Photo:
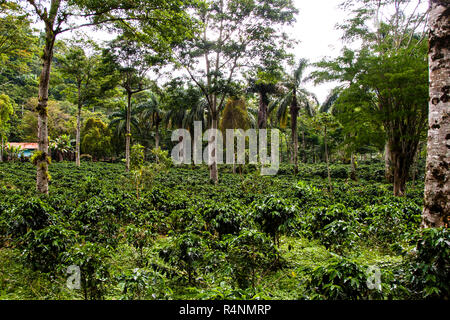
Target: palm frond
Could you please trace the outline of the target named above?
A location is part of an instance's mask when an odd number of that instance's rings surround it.
[[[294,71],[294,80],[297,84],[297,87],[303,80],[303,75],[305,70],[308,66],[308,60],[303,58],[299,60],[299,63],[297,67]]]
[[[341,87],[337,87],[333,89],[327,97],[323,104],[322,104],[320,108],[320,112],[329,112],[333,107],[339,96],[341,92]]]

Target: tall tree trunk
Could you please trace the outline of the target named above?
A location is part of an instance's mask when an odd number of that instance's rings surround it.
[[[125,152],[126,158],[126,171],[130,171],[130,154],[131,134],[131,102],[132,94],[129,90],[127,93],[127,104],[126,125],[126,148]]]
[[[394,170],[393,175],[394,183],[393,181],[394,189],[394,196],[401,197],[405,195],[407,178],[407,171],[406,173],[403,165],[402,167],[402,162],[404,162],[403,158],[402,160],[402,155],[398,154],[394,154],[393,156],[394,160]]]
[[[414,189],[415,187],[416,182],[418,167],[418,163],[420,160],[420,153],[422,149],[422,142],[419,142],[417,150],[413,161],[412,170],[412,185]]]
[[[218,185],[218,172],[217,163],[218,162],[214,161],[213,162],[209,167],[210,171],[210,180],[215,183],[214,184]],[[211,129],[217,129],[218,125],[217,114],[213,113],[212,116],[211,125]],[[214,139],[213,149],[209,155],[213,157],[213,159],[217,159],[217,138]],[[211,136],[210,139],[210,143],[212,139],[212,137]]]
[[[449,172],[450,154],[450,108],[449,104],[450,80],[450,37],[449,33],[450,27],[450,5],[448,1],[438,0],[430,0],[431,9],[429,20],[430,31],[429,40],[430,95],[429,112],[429,122],[425,187],[424,198],[424,208],[422,218],[422,227],[426,228],[435,227],[448,227],[450,212]]]
[[[297,121],[299,110],[298,104],[296,96],[296,91],[294,88],[293,92],[293,96],[292,103],[290,108],[291,116],[291,135],[293,151],[292,153],[294,166],[294,174],[297,175],[298,173],[298,140],[297,125]]]
[[[81,98],[81,84],[78,84],[78,102],[77,119],[76,138],[76,166],[80,167],[80,149],[81,121],[81,111],[82,107]]]
[[[359,180],[357,179],[356,166],[356,162],[354,153],[352,151],[351,156],[351,171],[350,178],[355,181]]]
[[[158,116],[156,116],[155,131],[155,149],[159,149],[160,140],[159,133],[159,126],[160,120]],[[159,163],[159,158],[157,154],[156,157],[156,162]]]
[[[289,145],[287,135],[286,131],[284,135],[286,147],[285,152],[286,150],[285,158],[285,162],[288,163],[289,163]]]
[[[302,129],[302,149],[303,159],[303,163],[307,164],[306,148],[305,131],[306,130]]]
[[[391,151],[389,146],[389,142],[387,141],[385,145],[385,178],[387,182],[392,183],[393,183],[393,173],[392,166]]]
[[[329,159],[328,153],[327,138],[327,129],[325,126],[324,133],[324,138],[325,154],[325,158],[327,166],[327,171],[329,186],[329,190],[331,193],[332,189],[331,176],[330,172]]]
[[[45,44],[42,56],[42,67],[39,84],[39,92],[38,105],[36,109],[38,117],[38,148],[39,156],[35,158],[37,170],[36,188],[39,193],[48,194],[48,188],[49,180],[48,167],[50,156],[48,153],[49,144],[48,133],[48,93],[53,52],[53,48],[55,40],[55,34],[48,25],[46,28],[46,35]]]
[[[160,123],[159,119],[157,119],[155,127],[155,148],[158,149],[160,144],[159,127],[159,121]]]
[[[4,139],[3,134],[1,138],[0,154],[0,162],[3,162],[3,158],[4,144]]]
[[[405,141],[399,141],[392,142],[394,141],[389,141],[390,156],[392,167],[394,192],[394,196],[401,197],[405,195],[406,189],[406,183],[409,177],[410,170],[418,145],[418,141],[411,140]]]
[[[258,128],[261,129],[266,129],[267,127],[268,102],[267,95],[265,91],[266,90],[261,89],[259,92],[259,98],[260,96],[259,102],[258,123]]]

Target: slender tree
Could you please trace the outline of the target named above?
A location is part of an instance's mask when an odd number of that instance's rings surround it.
[[[288,75],[284,84],[286,92],[283,97],[273,103],[269,109],[273,110],[277,108],[277,117],[280,121],[284,121],[287,119],[288,111],[289,110],[291,122],[292,155],[292,159],[294,164],[294,173],[298,174],[298,150],[299,146],[298,135],[298,121],[299,113],[302,107],[309,115],[313,116],[313,110],[311,101],[318,103],[316,96],[304,88],[303,85],[305,81],[304,73],[307,66],[307,62],[305,59],[301,59],[298,65],[294,70],[291,75]]]
[[[435,227],[449,227],[450,205],[449,175],[450,155],[449,149],[450,145],[450,106],[449,102],[450,86],[450,5],[449,1],[430,0],[429,33],[429,52],[430,86],[429,119],[427,154],[424,207],[422,221],[422,227],[426,228]]]
[[[14,112],[13,107],[11,100],[8,96],[4,94],[0,94],[0,136],[1,140],[0,151],[0,162],[4,161],[3,160],[3,154],[6,137],[7,130],[9,126],[8,122],[10,118],[10,117],[13,113]]]
[[[278,27],[284,25],[292,23],[296,12],[291,0],[270,1],[266,0],[245,1],[231,0],[209,0],[206,5],[195,12],[195,16],[203,23],[202,29],[198,34],[195,40],[180,48],[177,58],[179,62],[202,92],[207,103],[210,120],[209,129],[218,129],[219,119],[227,98],[232,90],[233,83],[239,75],[243,74],[250,69],[261,64],[268,52],[272,52],[282,43],[288,43],[288,36],[281,32]],[[210,137],[212,163],[209,167],[210,171],[210,178],[214,183],[218,184],[218,175],[213,136]]]
[[[222,132],[224,139],[224,143],[226,143],[226,129],[239,129],[246,130],[250,128],[250,121],[247,110],[245,98],[231,97],[226,103],[220,123],[219,127]],[[235,161],[233,161],[233,173],[236,173]],[[236,158],[236,152],[234,152],[235,156]]]
[[[144,91],[150,88],[150,82],[148,76],[150,70],[158,61],[153,50],[137,40],[133,39],[128,36],[121,36],[111,42],[109,47],[104,51],[105,61],[112,63],[112,69],[118,73],[118,80],[120,85],[125,91],[127,99],[126,134],[126,145],[125,149],[126,163],[126,171],[130,170],[131,127],[132,101],[133,95]]]
[[[49,145],[47,124],[48,120],[48,110],[47,106],[51,69],[56,38],[63,33],[85,27],[112,24],[126,28],[131,28],[130,22],[135,22],[133,26],[141,26],[145,33],[158,36],[161,30],[171,29],[174,35],[185,33],[190,21],[185,13],[185,2],[180,0],[142,0],[138,1],[132,0],[123,0],[119,1],[109,0],[105,1],[67,0],[24,0],[20,2],[26,11],[34,14],[44,24],[44,40],[43,51],[41,55],[42,67],[39,83],[39,97],[36,109],[38,117],[38,151],[35,155],[34,160],[37,167],[37,173],[36,186],[39,193],[48,194],[48,185],[49,181],[48,166],[50,159],[48,152]]]
[[[426,58],[426,35],[423,31],[428,11],[421,8],[422,0],[409,1],[393,0],[380,1],[374,0],[345,1],[345,6],[349,11],[349,17],[341,27],[345,31],[344,40],[362,40],[361,49],[356,51],[345,48],[341,57],[332,61],[323,61],[316,65],[323,70],[312,74],[318,80],[338,80],[344,84],[345,98],[340,99],[341,103],[350,102],[355,107],[367,114],[366,119],[372,118],[374,127],[382,127],[385,134],[387,177],[392,172],[394,195],[401,196],[405,194],[410,168],[420,140],[426,127],[427,103],[427,76],[428,70]],[[412,3],[416,4],[411,13],[407,6]]]
[[[58,57],[58,67],[62,72],[65,75],[74,81],[76,96],[75,100],[77,107],[76,145],[76,151],[75,155],[76,165],[80,167],[80,136],[82,121],[81,116],[82,108],[92,99],[98,94],[100,83],[96,79],[96,68],[99,62],[99,55],[87,55],[84,48],[80,45],[75,44],[71,44],[67,51]]]
[[[160,100],[158,96],[152,93],[146,101],[142,103],[137,106],[136,110],[143,122],[148,122],[150,126],[154,128],[154,133],[155,147],[157,150],[160,146],[160,127],[164,118],[164,111],[161,104]]]

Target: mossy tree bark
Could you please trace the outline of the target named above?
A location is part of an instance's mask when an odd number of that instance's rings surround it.
[[[53,49],[57,33],[54,29],[55,20],[59,9],[60,1],[52,1],[51,9],[47,16],[43,18],[45,25],[45,44],[41,58],[42,66],[39,83],[39,93],[38,104],[36,108],[38,119],[38,148],[39,156],[35,158],[35,162],[37,169],[36,189],[39,193],[48,194],[48,188],[50,177],[48,171],[48,166],[50,159],[48,152],[49,147],[48,126],[48,94],[50,77],[53,54]]]
[[[125,151],[126,159],[126,171],[130,171],[130,155],[131,135],[131,101],[132,95],[133,93],[129,90],[127,90],[127,105],[126,126],[126,153]]]
[[[213,146],[210,155],[209,153],[209,157],[212,157],[213,161],[210,165],[209,167],[210,171],[210,179],[213,183],[217,185],[218,183],[218,175],[217,158],[218,154],[217,153],[217,138],[210,135],[210,139],[209,143]],[[218,127],[218,123],[217,114],[213,113],[211,121],[211,129],[216,130]]]
[[[327,136],[327,128],[325,125],[324,132],[324,141],[325,153],[325,157],[327,168],[327,175],[329,186],[329,191],[332,192],[332,188],[331,177],[329,161],[328,149]]]
[[[294,166],[294,174],[297,175],[298,173],[298,131],[297,133],[298,121],[299,107],[297,99],[296,90],[294,87],[292,97],[292,102],[290,107],[291,119],[291,129],[292,149],[293,147],[292,154],[292,158]]]
[[[352,152],[351,155],[351,171],[350,178],[354,181],[358,181],[356,167],[356,161],[354,152]]]
[[[81,89],[81,84],[82,83],[78,82],[78,101],[77,118],[76,137],[76,166],[80,167],[80,146],[81,126],[81,112],[82,108]]]
[[[426,179],[425,183],[424,206],[422,221],[422,228],[443,227],[448,227],[450,211],[449,173],[450,151],[450,108],[449,103],[450,81],[450,57],[449,53],[450,43],[449,39],[450,25],[450,2],[446,0],[430,0],[429,37],[430,96],[429,107],[429,123],[427,151]]]

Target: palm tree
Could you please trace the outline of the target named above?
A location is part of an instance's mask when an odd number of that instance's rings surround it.
[[[268,82],[265,82],[260,79],[250,79],[249,84],[248,93],[257,93],[259,96],[259,107],[257,117],[258,121],[257,125],[258,129],[267,129],[268,110],[268,106],[270,102],[269,99],[269,94],[273,94],[279,92],[276,84]]]
[[[5,152],[9,161],[14,161],[18,159],[20,155],[23,151],[20,145],[16,147],[9,144],[8,143],[5,149]]]
[[[110,127],[117,138],[121,138],[121,137],[126,135],[127,131],[126,124],[127,126],[127,120],[128,116],[127,111],[128,111],[126,106],[121,106],[121,108],[117,111],[111,114],[109,117],[111,120],[109,124],[109,128]],[[139,123],[137,118],[135,114],[136,112],[134,109],[133,111],[130,118],[130,124],[137,130]]]
[[[136,113],[139,114],[140,119],[144,122],[149,123],[151,128],[155,127],[155,148],[157,149],[159,148],[160,140],[159,129],[164,117],[165,112],[161,109],[161,105],[160,100],[155,94],[151,93],[148,100],[138,105],[136,109]]]
[[[247,107],[245,99],[241,97],[230,97],[226,103],[223,111],[219,127],[223,134],[226,142],[226,130],[231,129],[239,129],[246,130],[250,128],[251,124],[250,118],[247,111]],[[233,161],[233,173],[236,173],[235,161]],[[236,151],[234,151],[234,157],[236,157]]]
[[[167,111],[164,116],[163,120],[166,124],[167,128],[184,128],[185,122],[185,120],[187,116],[187,110],[182,108],[172,108],[168,110]]]
[[[312,93],[305,89],[303,85],[306,79],[303,76],[308,63],[306,59],[301,59],[297,67],[293,70],[292,75],[288,75],[284,84],[283,85],[286,93],[279,99],[273,102],[270,106],[269,111],[277,110],[277,119],[283,124],[287,122],[288,114],[288,108],[291,119],[291,134],[293,149],[292,157],[293,155],[294,171],[296,175],[298,172],[298,136],[297,129],[299,112],[302,106],[311,117],[314,113],[313,107],[311,102],[312,100],[318,103],[317,97]]]
[[[59,161],[63,161],[64,155],[65,154],[73,150],[73,148],[71,144],[71,141],[70,136],[66,135],[60,135],[62,136],[56,138],[50,142],[50,149],[51,149],[57,153],[59,158]]]
[[[335,108],[336,102],[338,101],[339,97],[344,89],[344,87],[338,86],[331,90],[328,96],[322,105],[319,111],[321,113],[330,113],[335,116],[339,114],[340,111]],[[351,167],[350,178],[355,181],[359,180],[357,179],[356,165],[355,152],[356,150],[354,146],[347,147],[346,153],[350,155]],[[351,140],[353,134],[349,132],[347,139]],[[389,170],[388,161],[386,161],[386,174]],[[389,152],[386,152],[386,156],[388,156]],[[326,143],[326,138],[324,142]]]

